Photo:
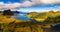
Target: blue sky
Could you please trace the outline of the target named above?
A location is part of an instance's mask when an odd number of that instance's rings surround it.
[[[20,2],[20,0],[0,0],[0,2],[8,3],[9,1],[13,3],[16,2]]]
[[[42,0],[0,0],[0,2],[3,2],[3,4],[7,4],[7,5],[5,5],[5,7],[3,7],[5,9],[6,6],[8,8],[9,7],[9,10],[10,8],[13,10],[14,9],[15,10],[16,9],[17,11],[22,11],[22,12],[32,12],[32,11],[35,11],[35,12],[46,12],[46,11],[50,11],[51,10],[57,11],[60,10],[60,0],[56,1],[55,0],[44,0],[43,2]],[[11,7],[7,6],[9,4],[11,5]],[[13,7],[13,5],[12,4],[14,4],[14,8],[13,9],[11,7]],[[15,3],[18,3],[15,5]],[[1,4],[1,3],[0,4]],[[11,3],[11,4],[10,4]],[[33,3],[33,4],[32,4]],[[0,5],[1,6],[1,5]],[[2,9],[2,8],[1,9]],[[17,8],[17,9],[16,9]]]
[[[19,9],[19,12],[21,9],[22,12],[25,11],[23,12],[28,11],[30,12],[31,11],[35,12],[33,11],[38,12],[47,12],[51,10],[58,11],[60,11],[60,4],[56,4],[52,5],[39,5],[30,7],[24,8]]]

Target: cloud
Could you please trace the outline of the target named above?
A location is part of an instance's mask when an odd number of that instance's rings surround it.
[[[24,0],[24,2],[22,3],[17,3],[19,2],[13,3],[9,2],[8,4],[3,3],[5,2],[0,2],[0,10],[8,9],[15,10],[16,10],[23,7],[27,7],[36,5],[45,4],[53,4],[60,3],[60,0],[34,0],[28,1],[30,0]]]
[[[33,4],[33,3],[29,1],[25,1],[22,5],[21,3],[22,7],[26,7],[34,5]]]
[[[19,3],[14,3],[6,4],[2,2],[0,2],[0,10],[11,9],[11,10],[15,10],[21,7],[21,4]]]
[[[53,4],[60,3],[60,0],[39,0],[42,2],[40,3],[49,4]]]

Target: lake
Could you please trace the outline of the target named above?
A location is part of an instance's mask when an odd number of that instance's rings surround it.
[[[10,16],[13,18],[20,20],[26,20],[26,21],[30,19],[26,16],[24,15],[29,13],[27,13],[23,12],[25,13],[14,13],[14,16]]]
[[[25,21],[30,20],[31,21],[31,23],[38,23],[38,24],[49,24],[47,22],[38,22],[38,21],[36,21],[35,19],[29,18],[27,16],[25,16],[25,14],[22,13],[20,13],[14,16],[11,17],[16,18],[17,20],[25,20]],[[27,13],[26,14],[27,14]]]
[[[30,19],[26,16],[24,15],[26,14],[20,14],[18,15],[17,15],[16,19],[21,20],[28,20]]]

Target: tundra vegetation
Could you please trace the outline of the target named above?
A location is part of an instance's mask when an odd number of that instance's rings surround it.
[[[8,17],[9,16],[14,15],[13,14],[11,11],[8,13],[7,14],[5,13],[6,11],[3,12],[1,12],[0,15],[0,32],[46,32],[45,29],[50,29],[52,24],[53,27],[55,23],[56,24],[59,24],[60,22],[60,12],[52,12],[54,11],[40,13],[34,12],[32,12],[28,14],[25,15],[28,16],[28,17],[33,19],[37,21],[38,22],[46,22],[50,24],[43,24],[33,23],[35,22],[31,23],[30,19],[29,21],[19,20],[18,20],[14,18]],[[9,13],[11,12],[12,14]],[[51,31],[50,30],[50,32],[51,32]],[[7,16],[7,15],[8,15],[8,16]]]

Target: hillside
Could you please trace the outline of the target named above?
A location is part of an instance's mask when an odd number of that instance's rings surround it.
[[[32,22],[34,23],[31,23],[31,21],[17,20],[14,18],[10,18],[10,17],[6,15],[7,16],[2,15],[2,13],[0,13],[0,32],[43,32],[44,30],[43,31],[44,28],[48,29],[51,28],[50,24],[46,24],[44,25]]]
[[[36,19],[34,20],[39,19],[45,19],[41,21],[46,22],[50,23],[48,24],[41,24],[33,22],[31,23],[30,19],[29,21],[19,20],[14,19],[16,18],[12,18],[7,15],[5,16],[1,14],[3,13],[0,13],[0,32],[45,32],[49,29],[51,28],[51,24],[53,26],[60,23],[59,20],[60,22],[60,16],[57,15],[60,15],[60,12],[53,12],[55,13],[51,12],[38,13],[34,12],[36,13],[32,13],[25,15],[29,17],[29,18]],[[39,20],[36,21],[39,22]],[[48,16],[49,16],[49,17],[48,18]],[[51,16],[53,17],[50,17]],[[57,17],[56,18],[56,16],[57,16]],[[57,24],[57,22],[58,22],[58,23]],[[49,30],[49,32],[50,32],[50,31]]]
[[[52,17],[59,16],[60,14],[60,12],[56,11],[58,12],[50,11],[48,12],[44,12],[40,13],[36,12],[32,12],[26,15],[27,16],[30,18],[34,19],[40,22],[43,21],[47,18],[51,16]]]

